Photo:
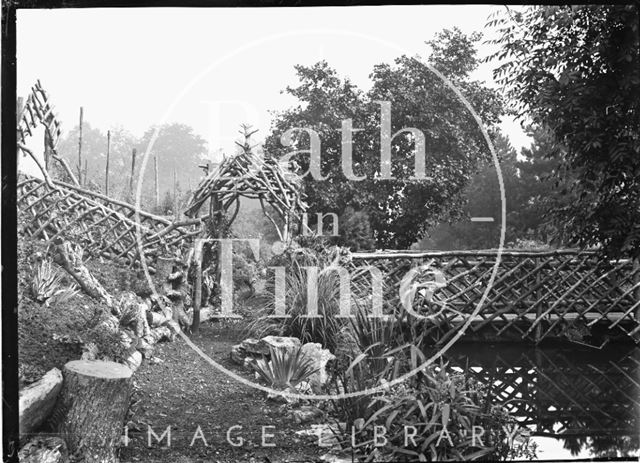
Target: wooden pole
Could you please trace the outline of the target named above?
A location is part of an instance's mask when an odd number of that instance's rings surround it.
[[[44,162],[45,168],[48,172],[49,170],[51,154],[51,141],[49,131],[45,129],[44,136]]]
[[[129,189],[132,202],[134,197],[133,187],[133,183],[135,167],[136,156],[137,152],[136,148],[132,148],[132,155],[131,174],[130,176]]]
[[[78,163],[77,167],[78,171],[78,180],[81,186],[83,184],[82,173],[82,138],[83,116],[83,108],[81,105],[79,115],[79,130],[78,153]]]
[[[159,191],[158,168],[158,163],[157,154],[155,154],[154,157],[154,169],[155,191],[155,206],[157,210],[160,204]]]
[[[177,179],[176,170],[174,166],[173,173],[173,189],[174,209],[174,215],[177,221],[178,217],[178,208],[177,187]]]
[[[196,271],[195,292],[193,304],[193,319],[191,327],[191,331],[193,334],[197,334],[199,330],[200,320],[200,312],[202,296],[202,262],[203,240],[197,240],[194,249],[194,254],[193,254],[196,266]]]
[[[105,180],[105,196],[109,196],[109,174],[110,152],[110,131],[108,131],[107,134],[107,148],[106,159]]]

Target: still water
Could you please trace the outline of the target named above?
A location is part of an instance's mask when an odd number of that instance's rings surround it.
[[[571,345],[536,348],[510,344],[490,344],[462,343],[452,347],[444,356],[452,367],[462,369],[490,388],[494,402],[504,404],[517,419],[530,430],[534,440],[538,445],[537,456],[539,460],[606,458],[638,458],[640,445],[640,347],[619,344],[600,349]]]

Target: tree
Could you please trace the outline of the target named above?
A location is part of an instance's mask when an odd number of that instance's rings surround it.
[[[99,129],[91,127],[89,122],[83,121],[82,146],[82,178],[81,182],[85,184],[96,180],[97,176],[101,174],[104,179],[104,166],[106,158],[107,138]],[[71,167],[77,178],[79,127],[75,125],[66,135],[60,139],[56,148],[59,154],[65,158]],[[87,170],[85,175],[84,171],[85,167],[85,161]]]
[[[528,116],[537,125],[548,127],[564,152],[559,173],[566,172],[574,176],[567,192],[573,196],[558,213],[557,225],[576,245],[600,247],[607,255],[640,257],[640,64],[639,12],[637,4],[624,5],[550,6],[536,6],[514,13],[507,9],[508,15],[490,21],[488,25],[499,27],[499,38],[493,41],[502,48],[491,58],[502,60],[494,75],[514,102],[514,110],[521,117]]]
[[[514,193],[513,197],[517,206],[510,217],[509,222],[514,225],[516,234],[520,237],[527,237],[547,243],[553,243],[557,245],[566,245],[569,241],[569,237],[564,236],[562,228],[557,226],[557,211],[562,210],[572,199],[569,186],[572,181],[572,176],[570,172],[561,172],[562,165],[561,161],[564,155],[563,148],[556,143],[550,130],[542,127],[528,126],[527,131],[532,140],[531,147],[521,149],[521,159],[516,163],[519,179],[519,187]]]
[[[342,216],[347,207],[366,212],[378,247],[406,248],[423,235],[428,226],[449,210],[459,207],[459,195],[480,160],[489,158],[489,151],[475,120],[453,92],[417,58],[401,56],[394,63],[376,65],[370,77],[373,85],[368,92],[363,92],[347,79],[340,79],[324,60],[310,67],[296,66],[301,85],[286,90],[300,101],[300,105],[278,114],[265,144],[265,151],[278,157],[309,146],[309,134],[298,131],[293,134],[290,146],[282,146],[280,138],[287,130],[298,127],[311,128],[319,134],[322,155],[321,174],[326,178],[318,181],[308,172],[304,177],[304,186],[311,212],[334,213]],[[497,93],[469,79],[469,74],[477,65],[474,43],[480,36],[467,37],[457,29],[437,34],[435,39],[427,43],[433,48],[429,61],[452,81],[465,94],[487,126],[493,127],[502,113],[501,101]],[[417,128],[424,134],[426,150],[426,179],[413,179],[415,138],[404,133],[392,139],[392,179],[382,178],[381,148],[387,139],[381,141],[382,100],[391,103],[391,135],[404,128]],[[342,136],[339,130],[346,119],[351,119],[353,128],[362,130],[353,134],[353,174],[367,178],[359,181],[348,179],[342,171]],[[302,174],[309,169],[309,155],[299,153],[294,158]]]
[[[159,128],[158,133],[145,168],[143,183],[143,193],[145,197],[153,197],[155,186],[153,161],[152,156],[157,156],[158,162],[158,175],[159,191],[161,198],[168,192],[173,196],[175,187],[179,201],[185,200],[185,194],[179,194],[195,187],[203,177],[203,171],[198,166],[206,159],[207,149],[206,141],[199,135],[195,133],[190,126],[178,123],[164,124]],[[138,177],[142,161],[142,156],[146,151],[156,128],[152,127],[145,132],[140,143],[140,154],[135,176]]]
[[[492,161],[483,161],[478,170],[462,193],[463,204],[461,214],[450,217],[448,221],[443,221],[430,229],[427,236],[417,243],[416,247],[420,249],[454,250],[459,249],[482,249],[497,248],[500,241],[502,201],[496,168]],[[521,204],[520,181],[517,170],[516,152],[505,135],[498,133],[493,141],[500,164],[500,168],[504,186],[507,211],[505,242],[508,246],[515,242],[519,236],[516,232],[520,227],[514,221],[514,214],[518,214]],[[494,222],[472,222],[469,217],[492,217]]]

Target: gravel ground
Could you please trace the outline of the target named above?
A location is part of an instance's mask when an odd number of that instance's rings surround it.
[[[298,424],[288,416],[289,407],[266,399],[265,393],[234,380],[205,361],[180,338],[174,342],[157,345],[154,355],[159,361],[146,361],[136,373],[135,382],[136,386],[128,424],[129,444],[120,450],[121,462],[280,462],[317,461],[329,449],[318,447],[316,436],[298,436],[294,432],[310,428],[310,423]],[[234,365],[229,359],[229,352],[232,345],[240,342],[228,330],[215,324],[204,324],[199,335],[192,337],[192,341],[212,358],[224,366],[252,380],[251,375]],[[171,429],[171,447],[167,446],[166,435],[160,444],[152,437],[152,447],[147,447],[150,429],[160,437],[169,425]],[[227,441],[227,432],[231,441],[237,444],[243,439],[242,445],[235,447]],[[267,444],[273,443],[273,447],[262,446],[263,433]],[[199,425],[202,433],[197,433]]]

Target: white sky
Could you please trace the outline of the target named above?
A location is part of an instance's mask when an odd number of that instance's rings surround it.
[[[500,6],[472,5],[468,6],[390,6],[335,8],[169,8],[18,10],[17,43],[18,95],[25,96],[37,77],[50,93],[65,129],[70,129],[77,124],[80,105],[84,107],[84,120],[104,131],[119,124],[139,136],[152,124],[175,121],[189,124],[208,141],[211,153],[220,148],[231,149],[240,123],[249,122],[265,134],[269,126],[268,110],[285,108],[295,103],[292,98],[279,92],[287,86],[296,83],[294,64],[311,64],[323,58],[343,76],[348,76],[363,89],[368,87],[368,76],[374,64],[391,61],[402,53],[426,55],[425,41],[444,28],[458,27],[465,32],[482,31],[489,14]],[[502,127],[516,148],[529,144],[518,123],[506,119]],[[474,76],[493,86],[490,65],[483,64]],[[480,45],[480,57],[489,54],[489,45]]]

